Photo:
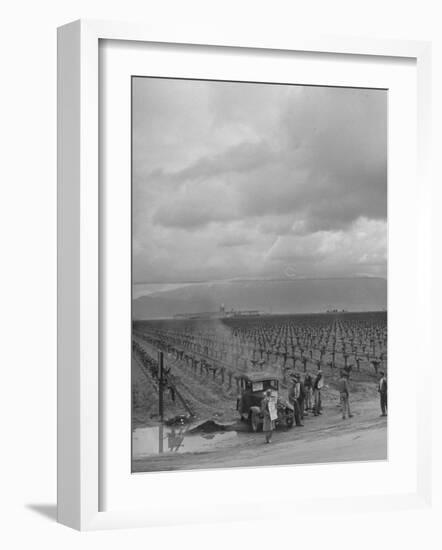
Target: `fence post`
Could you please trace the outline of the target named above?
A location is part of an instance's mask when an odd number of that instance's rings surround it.
[[[158,354],[159,360],[159,411],[160,421],[163,422],[164,418],[164,406],[163,401],[164,381],[163,377],[164,359],[163,352],[159,350]]]

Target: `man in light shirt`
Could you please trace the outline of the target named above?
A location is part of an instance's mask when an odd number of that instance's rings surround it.
[[[342,410],[342,418],[345,420],[347,416],[350,418],[353,416],[350,412],[349,399],[349,388],[348,381],[349,375],[347,371],[341,370],[341,375],[338,383],[338,387],[340,394],[340,399]]]

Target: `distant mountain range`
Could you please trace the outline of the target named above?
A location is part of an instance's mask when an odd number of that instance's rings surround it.
[[[172,317],[176,314],[217,311],[223,303],[226,310],[256,310],[276,314],[324,312],[331,309],[354,311],[373,311],[385,309],[387,305],[387,281],[381,278],[360,277],[354,278],[258,280],[242,280],[208,283],[198,283],[168,290],[155,292],[138,298],[133,301],[133,316],[135,320]]]

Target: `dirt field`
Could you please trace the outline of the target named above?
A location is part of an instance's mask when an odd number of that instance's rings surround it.
[[[373,356],[365,356],[359,369],[350,375],[350,402],[353,418],[342,420],[337,385],[339,377],[339,366],[343,366],[343,355],[337,355],[335,369],[323,360],[323,369],[325,384],[322,392],[323,414],[316,417],[310,412],[304,419],[304,427],[282,428],[275,431],[271,445],[265,445],[263,433],[251,433],[247,423],[240,421],[236,406],[239,389],[234,380],[220,379],[219,368],[215,371],[194,368],[188,358],[175,351],[165,351],[165,364],[183,400],[167,390],[164,395],[165,423],[178,415],[189,416],[185,403],[191,407],[192,416],[189,423],[174,426],[160,425],[158,413],[158,382],[145,366],[138,352],[134,354],[132,364],[133,410],[133,472],[169,470],[208,469],[214,468],[352,461],[383,460],[387,459],[387,418],[381,416],[377,388],[377,377],[370,362]],[[279,375],[281,396],[286,399],[290,382],[284,382],[281,353],[274,356],[273,368]],[[156,357],[159,349],[144,337],[134,336],[137,346],[150,357]],[[318,351],[314,349],[305,368],[313,374],[317,371]],[[214,421],[208,429],[198,429],[205,421]],[[321,334],[330,330],[325,326],[315,330]],[[358,356],[354,345],[353,366]],[[338,346],[345,342],[345,333]]]

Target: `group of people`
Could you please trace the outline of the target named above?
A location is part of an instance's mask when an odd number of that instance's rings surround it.
[[[314,416],[322,415],[322,405],[321,392],[324,385],[324,380],[322,370],[318,370],[314,378],[310,373],[306,373],[302,381],[300,373],[294,373],[292,377],[293,382],[289,391],[288,398],[294,409],[294,417],[296,426],[303,426],[304,416],[308,414],[308,411],[312,411]],[[272,397],[272,391],[268,389],[265,394],[261,406],[261,411],[263,415],[263,428],[266,443],[270,443],[275,426],[275,422],[277,415],[276,405]],[[353,416],[350,410],[349,391],[349,381],[351,369],[342,368],[340,372],[340,377],[338,383],[342,416],[344,420]],[[379,372],[378,390],[380,397],[381,416],[387,416],[387,381],[384,370]]]
[[[289,392],[289,401],[294,408],[295,421],[297,426],[302,426],[302,421],[309,410],[313,412],[314,416],[322,415],[322,407],[321,392],[324,384],[324,380],[322,370],[319,370],[314,378],[307,372],[302,381],[300,373],[295,373],[292,378],[293,383]]]
[[[293,382],[289,392],[289,401],[292,405],[294,410],[294,418],[296,426],[303,426],[304,416],[308,414],[308,411],[312,411],[315,417],[322,414],[322,405],[321,392],[324,385],[324,380],[322,370],[319,370],[314,378],[311,374],[307,373],[302,381],[300,373],[295,373],[292,378]],[[270,443],[275,425],[275,421],[277,417],[276,405],[272,397],[272,390],[268,389],[265,394],[261,404],[261,411],[263,415],[263,428],[266,443]]]

